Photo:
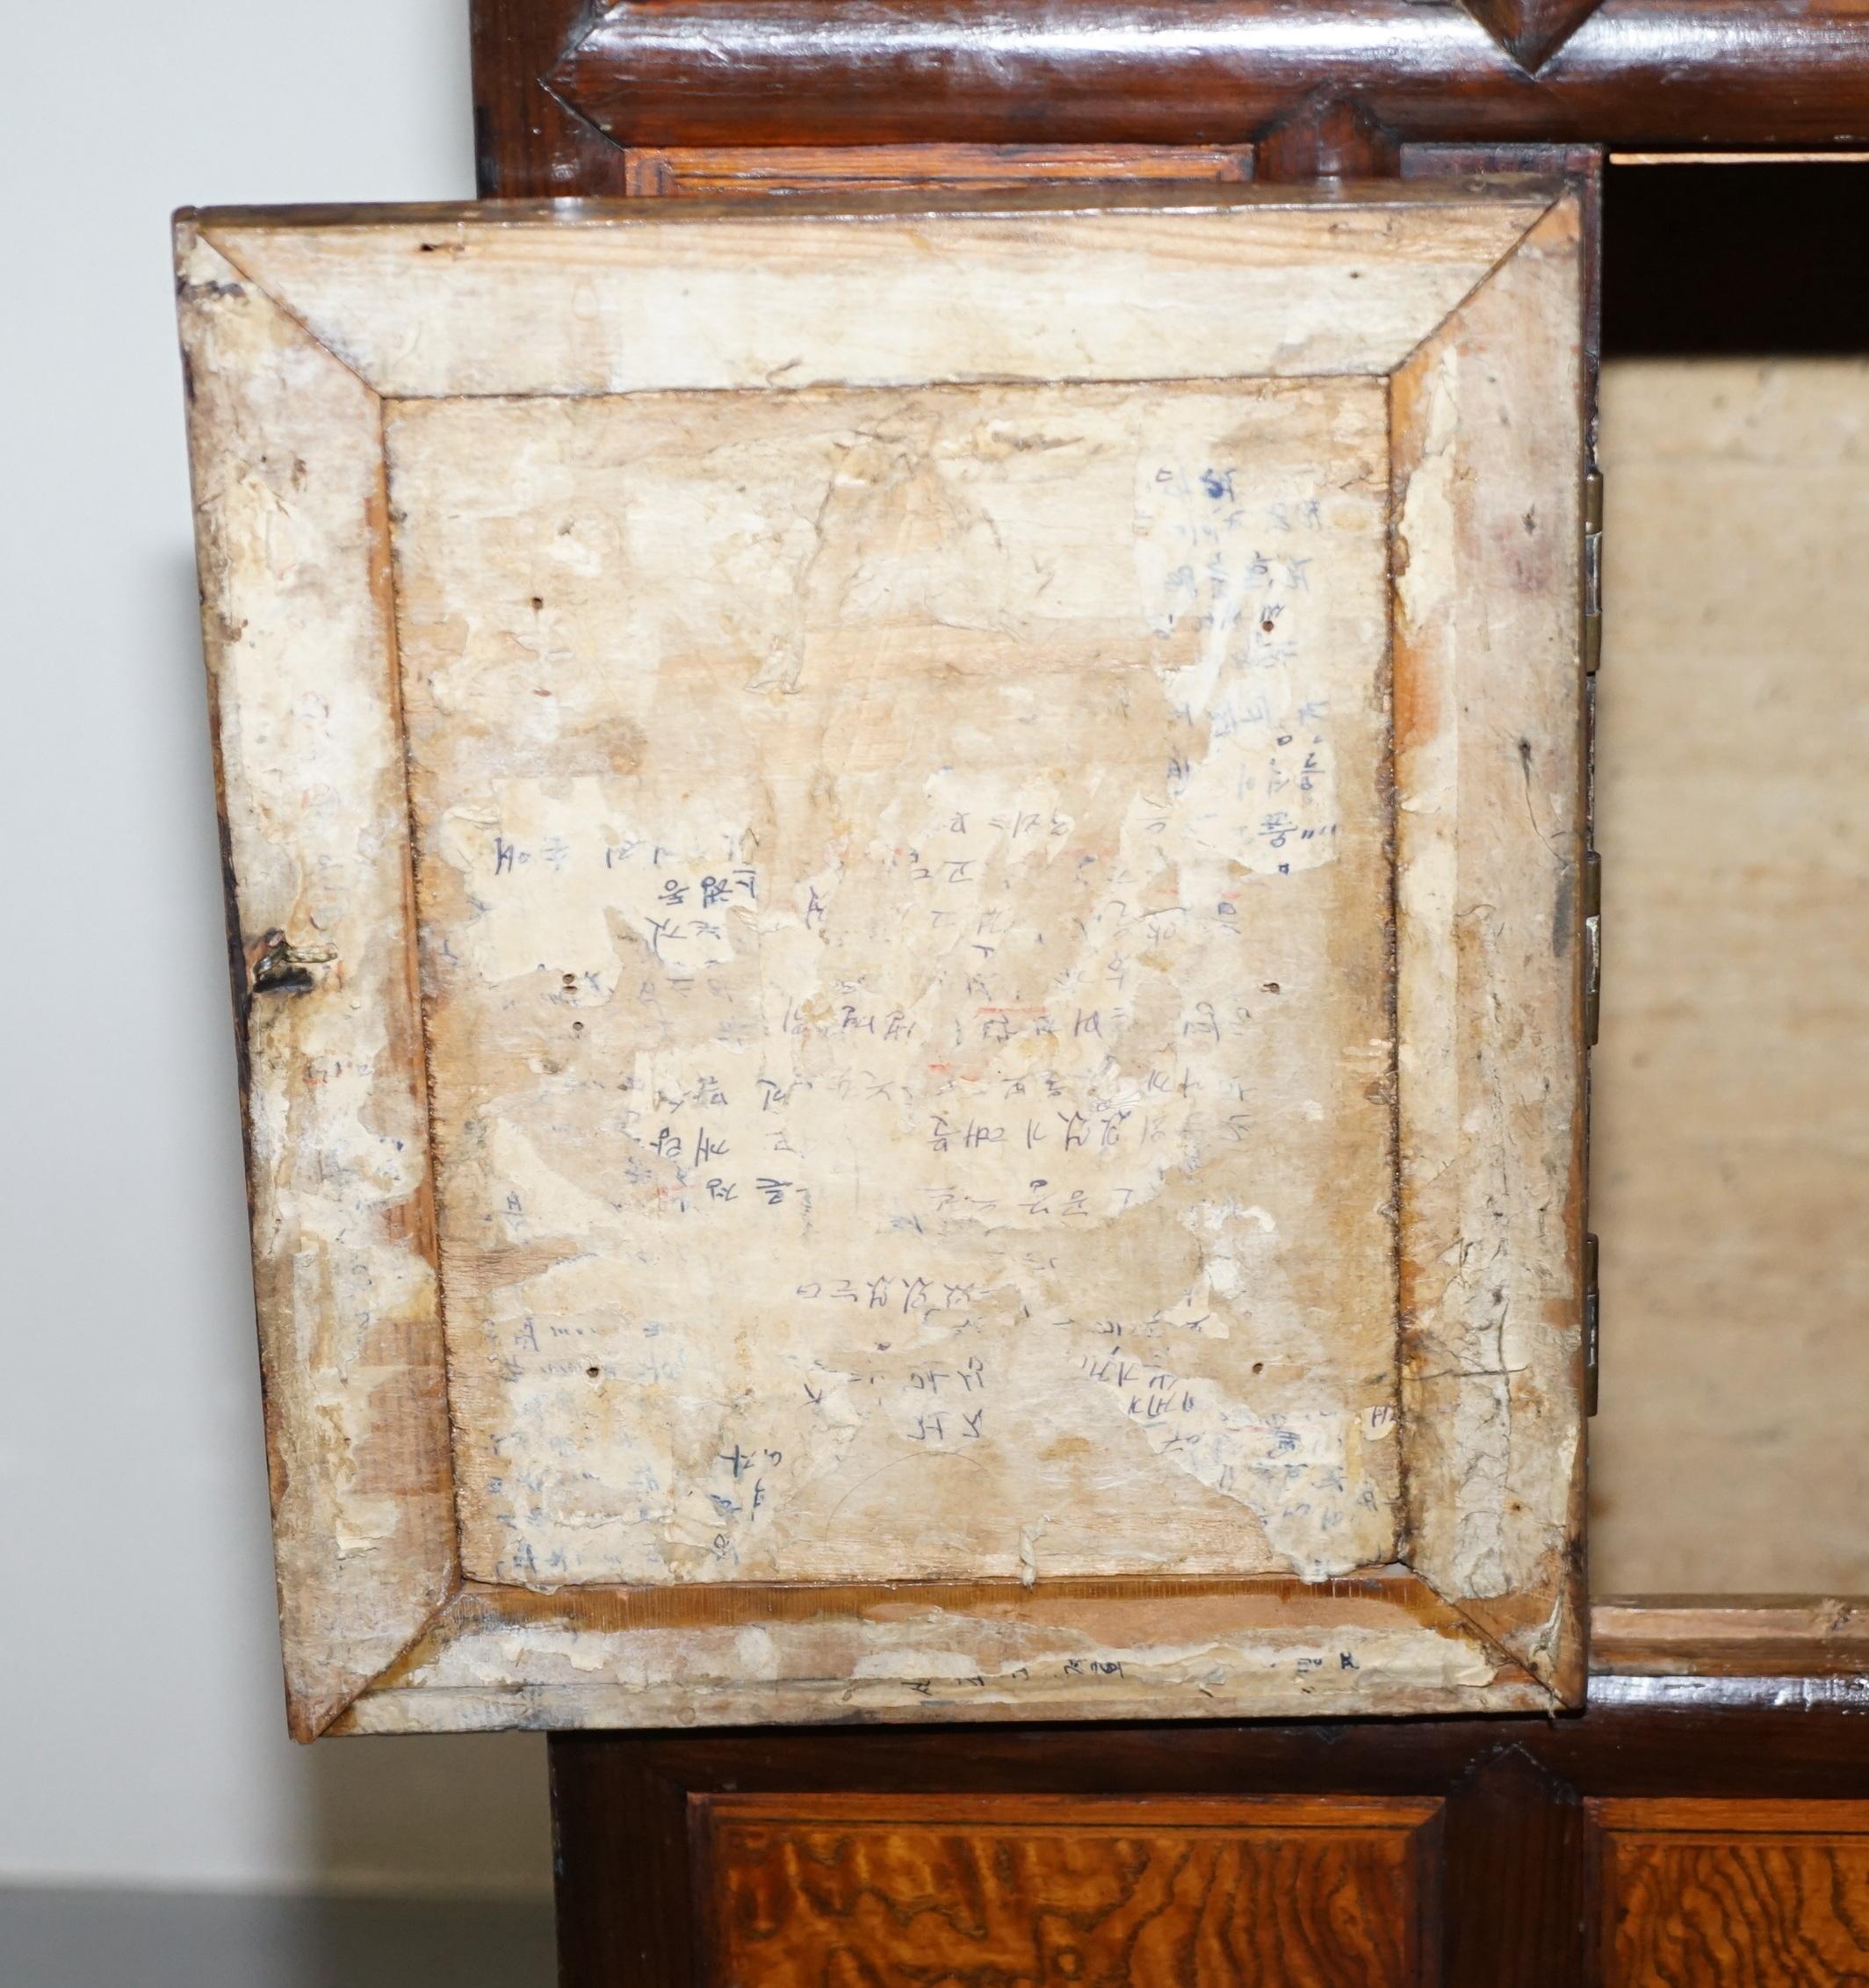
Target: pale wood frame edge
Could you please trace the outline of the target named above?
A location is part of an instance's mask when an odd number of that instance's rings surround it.
[[[1411,1512],[1410,1562],[1445,1600],[1548,1685],[1558,1704],[1582,1703],[1585,1664],[1581,1543],[1584,1506],[1583,1250],[1585,1174],[1583,872],[1588,804],[1579,571],[1589,391],[1580,186],[1558,204],[1391,377],[1394,509],[1397,1000],[1403,1408]]]
[[[204,240],[185,213],[177,218],[176,252],[214,763],[222,834],[288,1720],[295,1739],[314,1739],[443,1611],[459,1587],[420,1013],[415,981],[412,875],[390,581],[379,399]],[[346,1002],[300,1001],[314,984],[350,994]],[[284,763],[301,775],[302,787],[271,777]],[[315,1179],[293,1161],[306,1149],[316,1153]],[[255,991],[262,968],[281,987]]]

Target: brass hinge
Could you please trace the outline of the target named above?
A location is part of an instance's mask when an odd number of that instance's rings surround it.
[[[1586,474],[1584,485],[1582,560],[1582,639],[1583,665],[1586,674],[1595,674],[1599,666],[1601,649],[1601,543],[1604,508],[1604,481],[1601,470],[1592,466]]]
[[[1585,1416],[1594,1416],[1598,1412],[1599,1392],[1600,1315],[1598,1239],[1594,1233],[1586,1233],[1584,1240],[1584,1283],[1583,1312],[1584,1363],[1584,1404]]]
[[[1600,1025],[1602,949],[1601,864],[1599,853],[1592,849],[1584,852],[1583,874],[1584,988],[1583,999],[1585,1047],[1594,1047],[1599,1039]]]
[[[1600,664],[1602,592],[1601,540],[1604,518],[1604,478],[1593,465],[1586,474],[1583,491],[1582,587],[1582,661],[1585,675],[1594,676]],[[1583,858],[1582,901],[1584,950],[1583,1023],[1585,1050],[1596,1045],[1600,1030],[1602,950],[1601,861],[1595,848],[1586,848]],[[1600,1367],[1600,1306],[1598,1237],[1585,1233],[1583,1253],[1584,1413],[1588,1417],[1598,1413]],[[1593,690],[1586,693],[1586,710],[1593,704]]]

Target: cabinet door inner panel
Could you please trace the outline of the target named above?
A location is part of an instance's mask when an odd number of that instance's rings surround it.
[[[1384,381],[1297,380],[402,401],[386,409],[401,680],[411,763],[422,981],[465,1574],[519,1586],[1350,1570],[1393,1558],[1397,1531],[1388,745],[1388,428]]]

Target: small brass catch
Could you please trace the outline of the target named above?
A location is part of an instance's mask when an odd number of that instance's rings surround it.
[[[312,991],[317,984],[309,968],[330,963],[336,956],[330,948],[300,949],[290,944],[284,931],[274,928],[263,935],[249,967],[249,986],[252,994],[300,994]]]
[[[1583,1304],[1584,1384],[1584,1414],[1593,1416],[1598,1413],[1599,1395],[1600,1341],[1600,1311],[1598,1237],[1587,1233],[1584,1240],[1584,1289]]]
[[[1601,877],[1600,856],[1592,849],[1584,852],[1583,902],[1584,945],[1584,1029],[1585,1047],[1595,1047],[1600,1037],[1602,951]]]

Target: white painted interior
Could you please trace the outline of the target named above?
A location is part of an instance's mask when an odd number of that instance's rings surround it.
[[[525,1738],[332,1741],[304,1753],[285,1739],[274,1628],[257,1384],[168,247],[168,213],[181,203],[465,198],[473,190],[465,0],[326,0],[314,15],[229,0],[182,0],[161,9],[13,8],[6,18],[10,106],[0,124],[0,182],[10,193],[10,278],[0,317],[0,545],[9,608],[0,759],[5,864],[0,975],[0,1491],[6,1575],[0,1623],[0,1880],[194,1886],[543,1889],[549,1882],[542,1742]]]

